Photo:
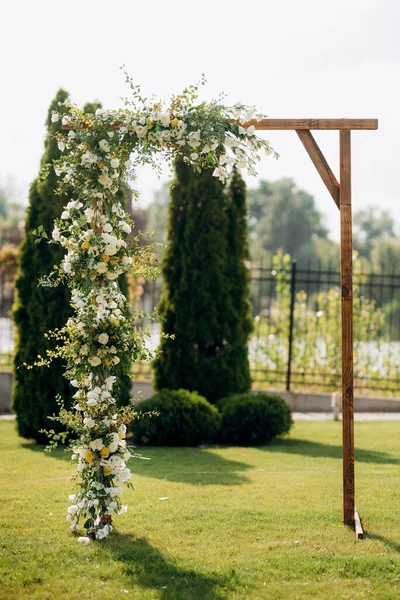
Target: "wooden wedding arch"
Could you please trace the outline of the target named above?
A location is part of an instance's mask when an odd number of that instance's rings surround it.
[[[342,323],[341,327],[342,349],[342,430],[343,462],[343,523],[354,528],[359,539],[364,536],[358,512],[355,506],[354,442],[353,345],[353,324],[352,233],[351,180],[351,130],[376,130],[378,126],[378,119],[264,119],[259,121],[253,120],[246,123],[245,127],[252,125],[258,130],[295,130],[340,212],[340,269],[341,291],[341,309]],[[340,142],[340,176],[338,181],[312,135],[311,130],[339,130]]]

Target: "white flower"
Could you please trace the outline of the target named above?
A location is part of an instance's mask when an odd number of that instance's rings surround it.
[[[89,537],[85,537],[81,536],[82,537],[78,537],[78,542],[84,544],[86,546],[90,543],[90,539]]]
[[[121,221],[120,220],[119,225],[124,232],[128,234],[131,233],[131,226],[127,223],[123,221]]]
[[[106,378],[104,384],[106,390],[111,391],[112,387],[116,380],[116,376],[110,376]]]
[[[116,433],[111,433],[110,436],[112,440],[108,447],[109,447],[110,453],[112,453],[116,451],[118,447],[119,443],[119,435]]]
[[[95,423],[95,421],[91,418],[87,417],[85,418],[84,418],[83,422],[87,427],[92,428],[94,427]]]
[[[65,220],[70,218],[70,216],[69,212],[65,210],[66,211],[63,211],[61,215],[61,219]]]
[[[112,360],[113,364],[115,365],[119,363],[120,361],[120,359],[116,356],[114,356]]]
[[[85,345],[82,345],[79,351],[80,354],[84,356],[88,354],[89,348],[87,344],[83,344]]]
[[[110,151],[110,147],[109,142],[105,139],[104,139],[99,142],[99,147],[102,151],[107,153],[108,152]]]
[[[101,438],[98,438],[89,443],[91,449],[96,450],[100,450],[104,447],[103,442]]]
[[[98,177],[98,180],[99,182],[103,187],[108,188],[112,186],[112,179],[106,174],[104,173]]]
[[[126,468],[118,475],[118,477],[117,478],[119,483],[126,483],[131,477],[131,473],[130,469]]]
[[[58,149],[62,152],[64,151],[66,146],[64,142],[63,141],[59,141],[57,145],[58,145]]]
[[[52,235],[52,237],[55,241],[59,241],[60,239],[60,232],[58,228],[56,226],[53,230]]]
[[[106,345],[109,339],[109,337],[107,333],[102,333],[98,336],[98,340],[101,344]]]
[[[119,160],[114,158],[115,159],[111,159],[110,163],[112,168],[118,168],[119,164]]]
[[[88,208],[86,209],[85,209],[84,213],[87,219],[87,222],[91,222],[92,221],[94,216],[94,212],[93,209],[89,208]]]
[[[101,274],[106,272],[108,269],[108,264],[105,262],[98,262],[95,268],[97,272]]]
[[[110,245],[112,244],[107,244],[104,249],[104,253],[109,256],[112,256],[116,254],[118,250],[117,250],[116,246]]]
[[[72,269],[72,264],[64,260],[63,269],[65,273],[70,273]]]
[[[95,357],[91,357],[89,360],[90,365],[94,367],[99,366],[101,363],[101,359],[97,356],[93,356]]]
[[[127,505],[121,505],[121,506],[118,512],[119,516],[121,514],[127,513],[128,507]]]
[[[114,280],[119,277],[119,273],[107,272],[106,277],[109,280]]]
[[[69,515],[75,515],[78,511],[79,509],[77,505],[73,505],[69,507],[68,507],[67,511]]]
[[[118,430],[118,433],[122,435],[125,435],[127,430],[126,426],[125,424],[121,424]]]
[[[104,232],[110,233],[113,229],[112,225],[110,223],[106,223],[103,227]]]
[[[195,161],[198,157],[199,155],[196,153],[191,153],[190,157],[191,159],[191,160]]]
[[[51,118],[51,122],[53,123],[58,122],[58,121],[60,117],[60,116],[57,112],[53,112]]]
[[[67,207],[68,210],[74,209],[78,209],[82,207],[83,205],[80,201],[76,200],[74,201],[72,201],[68,202]]]
[[[70,382],[70,383],[73,387],[78,388],[79,388],[79,382],[75,379]]]
[[[122,259],[122,265],[126,266],[132,264],[132,257],[128,256],[124,256]]]

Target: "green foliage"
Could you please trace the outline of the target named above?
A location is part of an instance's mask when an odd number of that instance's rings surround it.
[[[134,438],[136,443],[160,446],[197,446],[201,443],[215,441],[220,421],[218,410],[203,397],[197,393],[184,390],[169,390],[165,389],[139,405],[143,417],[133,422],[132,428],[134,433]],[[158,413],[157,416],[145,414],[152,411]]]
[[[261,392],[253,394],[239,394],[221,399],[218,403],[222,419],[220,433],[221,440],[226,443],[236,445],[259,445],[268,443],[277,436],[288,433],[292,425],[292,420],[290,408],[280,396],[267,394]]]
[[[389,211],[376,206],[369,206],[354,213],[354,247],[359,253],[361,257],[370,258],[376,242],[382,238],[395,238],[395,222]]]
[[[49,428],[51,424],[47,417],[57,411],[56,395],[62,395],[68,407],[71,402],[69,383],[63,378],[63,366],[60,359],[55,360],[51,368],[28,370],[20,365],[24,363],[32,364],[38,355],[44,355],[51,346],[49,340],[43,336],[47,331],[61,328],[71,314],[68,290],[62,285],[57,288],[45,288],[37,286],[40,277],[48,274],[61,260],[63,253],[61,248],[43,240],[38,244],[32,231],[42,226],[45,232],[51,233],[54,219],[61,214],[63,205],[69,200],[66,196],[59,196],[54,193],[57,183],[55,173],[50,171],[44,179],[37,178],[31,185],[25,230],[25,235],[21,248],[18,275],[15,284],[17,299],[14,307],[13,314],[18,334],[15,357],[15,383],[13,393],[13,408],[17,416],[18,431],[21,436],[43,441],[46,437],[38,432],[43,428]],[[41,161],[42,166],[61,155],[53,136],[61,127],[60,123],[51,123],[51,115],[54,109],[63,113],[67,110],[60,105],[68,96],[67,92],[59,90],[49,109],[46,125],[48,130],[45,142],[45,151]]]
[[[155,389],[184,389],[195,390],[212,402],[226,395],[246,391],[250,388],[250,379],[247,344],[251,327],[249,296],[249,276],[244,263],[248,253],[247,236],[245,186],[238,173],[234,173],[228,190],[213,176],[211,170],[206,170],[199,174],[179,160],[176,164],[176,178],[171,190],[169,213],[168,245],[163,264],[164,289],[159,311],[163,319],[163,333],[176,338],[163,337],[160,346],[161,353],[155,362]]]
[[[323,223],[323,216],[316,208],[314,198],[303,190],[297,189],[293,180],[289,179],[282,179],[275,182],[260,181],[258,189],[248,190],[249,212],[249,225],[252,242],[252,257],[259,260],[263,257],[268,260],[280,249],[285,253],[288,253],[295,257],[298,263],[303,263],[317,258],[315,242],[318,239],[327,239],[328,232]]]

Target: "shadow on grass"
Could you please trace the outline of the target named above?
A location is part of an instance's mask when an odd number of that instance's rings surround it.
[[[268,452],[276,452],[290,454],[294,454],[316,458],[327,458],[342,459],[342,446],[309,441],[304,439],[292,438],[284,439],[275,439],[270,445],[259,447],[259,449]],[[378,451],[359,449],[355,448],[355,458],[356,462],[360,462],[382,464],[399,464],[400,460],[387,453]]]
[[[379,541],[389,548],[395,551],[400,553],[400,543],[396,541],[391,540],[385,537],[365,530],[365,537],[368,539]]]
[[[194,485],[238,485],[248,482],[248,478],[241,473],[252,467],[245,463],[226,459],[203,448],[152,448],[150,453],[153,457],[153,461],[140,461],[133,466],[133,460],[130,464],[138,476],[167,480],[171,482],[184,483]],[[145,449],[142,453],[147,454]]]
[[[192,485],[224,485],[228,486],[244,484],[249,479],[240,473],[250,468],[249,464],[225,459],[218,455],[208,451],[204,448],[173,448],[169,447],[161,448],[140,448],[136,449],[144,456],[151,455],[152,461],[146,461],[131,459],[128,465],[137,476],[167,480],[171,482],[186,483]],[[46,456],[61,460],[70,461],[71,451],[65,452],[61,445]],[[45,445],[26,442],[21,444],[21,448],[44,454]]]
[[[130,578],[133,586],[138,585],[142,587],[159,591],[159,599],[166,600],[180,599],[191,600],[221,600],[227,597],[225,592],[232,589],[235,576],[234,572],[229,576],[213,575],[207,576],[188,568],[180,567],[175,559],[164,556],[158,549],[153,546],[144,538],[136,538],[132,536],[114,531],[103,548],[106,553],[122,563],[125,572]]]

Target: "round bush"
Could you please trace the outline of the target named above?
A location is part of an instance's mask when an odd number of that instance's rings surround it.
[[[216,407],[212,405],[203,397],[196,392],[190,392],[186,390],[169,390],[165,389],[141,403],[139,412],[144,413],[155,410],[160,415],[156,416],[143,415],[139,420],[133,422],[133,430],[135,443],[162,446],[197,446],[202,443],[213,442],[217,435],[220,423],[220,416]]]
[[[292,422],[291,411],[287,404],[280,396],[267,394],[259,392],[254,394],[238,394],[222,399],[217,403],[222,419],[220,433],[220,440],[226,443],[240,445],[259,445],[268,443],[275,437],[289,432]]]

